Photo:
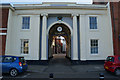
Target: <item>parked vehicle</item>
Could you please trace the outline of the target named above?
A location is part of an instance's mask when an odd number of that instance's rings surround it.
[[[23,72],[27,70],[28,66],[24,58],[25,57],[12,56],[8,56],[4,55],[6,56],[0,56],[0,61],[1,59],[0,66],[2,66],[2,73],[8,73],[13,77],[17,76],[19,72],[20,73]]]
[[[116,75],[120,75],[120,55],[117,55],[113,56],[108,56],[104,64],[104,68],[107,72],[108,71],[115,73]]]

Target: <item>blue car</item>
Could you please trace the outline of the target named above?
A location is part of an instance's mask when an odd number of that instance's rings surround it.
[[[0,56],[0,66],[2,66],[2,73],[8,73],[13,77],[17,76],[19,72],[20,73],[23,72],[27,70],[28,66],[24,58],[24,57],[10,56],[5,56],[7,55],[3,56]]]

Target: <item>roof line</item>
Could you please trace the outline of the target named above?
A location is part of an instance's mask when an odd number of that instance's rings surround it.
[[[9,8],[14,11],[15,10],[14,6],[10,3],[0,3],[0,7],[3,8]]]

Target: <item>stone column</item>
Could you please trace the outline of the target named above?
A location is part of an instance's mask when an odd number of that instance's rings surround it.
[[[78,14],[72,14],[73,20],[73,51],[72,60],[78,60],[78,44],[79,46],[78,41],[77,26],[77,18]]]
[[[41,60],[48,60],[47,56],[47,52],[46,49],[47,51],[47,46],[46,42],[47,38],[47,18],[48,14],[41,14],[42,17],[43,15],[42,20],[42,45],[41,49],[42,47],[41,56]]]
[[[79,23],[80,29],[79,27],[80,34],[79,32],[80,36],[80,45],[79,43],[80,47],[80,60],[85,61],[86,61],[86,56],[87,56],[86,52],[87,54],[86,44],[87,40],[86,42],[86,27],[84,26],[87,26],[86,21],[86,15],[79,15],[79,19],[81,19],[79,21],[80,25]]]

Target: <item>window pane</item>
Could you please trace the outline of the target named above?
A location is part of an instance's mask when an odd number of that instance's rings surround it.
[[[90,25],[90,29],[97,29],[97,17],[89,17]]]
[[[97,54],[98,52],[98,40],[91,40],[91,54]]]
[[[21,53],[26,54],[28,54],[29,50],[29,40],[27,39],[22,39],[21,42]]]
[[[95,49],[91,48],[91,54],[95,51],[93,50]]]
[[[95,23],[97,23],[97,17],[95,17]]]
[[[90,22],[90,29],[92,29],[92,24]]]
[[[23,29],[29,29],[30,19],[30,17],[23,17],[22,28]]]
[[[95,25],[95,29],[97,29],[97,24],[95,23],[94,27]]]
[[[90,16],[89,20],[90,18],[90,25],[92,22],[92,20]]]

